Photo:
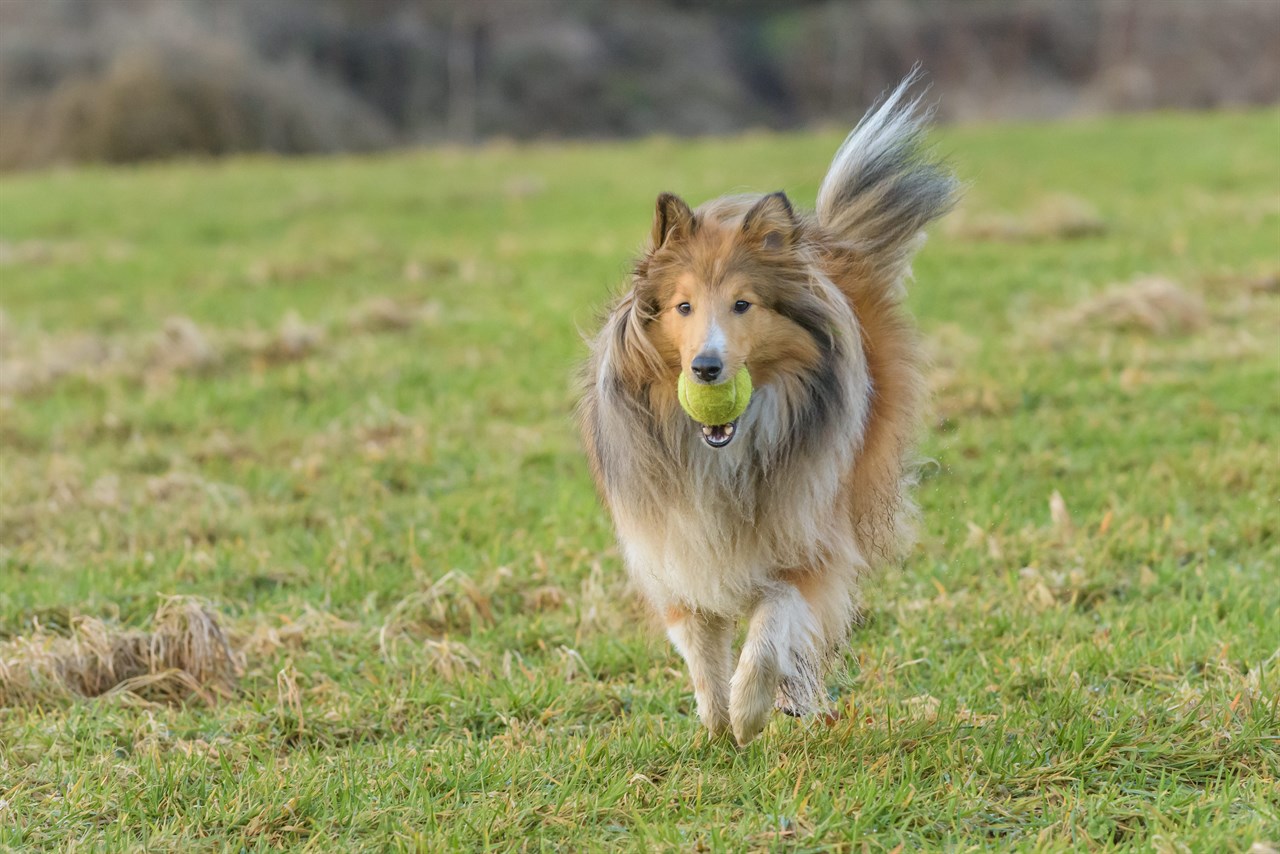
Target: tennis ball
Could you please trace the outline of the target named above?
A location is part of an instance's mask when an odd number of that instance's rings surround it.
[[[753,388],[748,370],[744,365],[732,380],[715,385],[689,382],[684,372],[680,373],[678,381],[678,399],[683,409],[696,421],[704,425],[715,426],[728,424],[743,414],[747,408]]]

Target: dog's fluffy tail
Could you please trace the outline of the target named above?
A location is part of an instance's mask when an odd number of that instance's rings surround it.
[[[933,110],[921,107],[921,96],[909,99],[906,92],[921,76],[917,67],[876,107],[863,118],[840,146],[816,196],[818,221],[835,239],[851,244],[891,281],[899,281],[907,272],[910,259],[918,246],[922,227],[947,212],[957,199],[959,184],[950,170],[923,148],[923,136]]]

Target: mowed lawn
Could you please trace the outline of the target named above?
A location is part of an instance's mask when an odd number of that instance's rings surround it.
[[[1280,112],[1264,112],[945,129],[934,138],[970,186],[962,209],[936,229],[917,262],[911,302],[928,339],[935,401],[923,431],[922,540],[906,564],[874,584],[865,621],[829,682],[839,720],[821,724],[778,718],[744,751],[699,731],[682,664],[632,598],[572,428],[573,369],[597,314],[647,234],[656,193],[673,189],[695,203],[731,189],[784,190],[807,207],[841,133],[487,148],[292,162],[272,158],[0,176],[0,849],[344,849],[899,850],[966,848],[1273,851],[1280,839]],[[191,679],[81,699],[39,667],[75,646],[83,668],[121,632],[151,631],[156,610],[202,601],[226,632],[240,672],[231,692]],[[174,704],[173,685],[198,692]]]

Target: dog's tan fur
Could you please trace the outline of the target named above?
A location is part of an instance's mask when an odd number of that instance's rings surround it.
[[[911,77],[854,130],[836,156],[812,215],[796,213],[784,195],[728,196],[692,210],[674,195],[659,196],[649,251],[636,264],[631,289],[616,302],[591,347],[580,411],[583,438],[599,490],[613,517],[628,570],[647,600],[664,616],[670,637],[689,665],[700,716],[713,732],[730,727],[740,744],[757,736],[774,705],[794,715],[820,708],[825,664],[844,641],[857,610],[859,581],[866,572],[897,559],[912,539],[911,454],[923,399],[919,342],[903,306],[908,266],[923,226],[950,206],[956,186],[949,173],[919,153],[923,122],[915,102],[903,103]],[[747,366],[756,391],[728,446],[712,448],[676,401],[677,376],[709,349],[722,358],[725,378]],[[746,640],[735,664],[731,649],[736,622],[748,618]]]

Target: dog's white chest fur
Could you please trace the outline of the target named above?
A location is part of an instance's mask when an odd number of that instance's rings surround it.
[[[672,605],[734,617],[746,612],[779,571],[808,569],[833,560],[851,567],[862,563],[847,515],[839,503],[840,473],[848,462],[849,449],[782,468],[765,478],[750,470],[758,456],[749,445],[776,443],[783,428],[772,389],[764,388],[753,398],[751,410],[740,420],[740,439],[727,448],[715,450],[694,442],[678,483],[665,485],[666,502],[634,505],[625,494],[616,494],[611,502],[616,529],[629,575],[651,603],[660,608]]]
[[[772,565],[767,551],[760,549],[754,536],[729,537],[715,524],[708,526],[704,515],[685,507],[671,507],[658,522],[635,523],[624,510],[616,514],[617,531],[630,576],[651,603],[662,606],[677,604],[690,609],[735,616],[745,611],[761,586],[768,581]]]

